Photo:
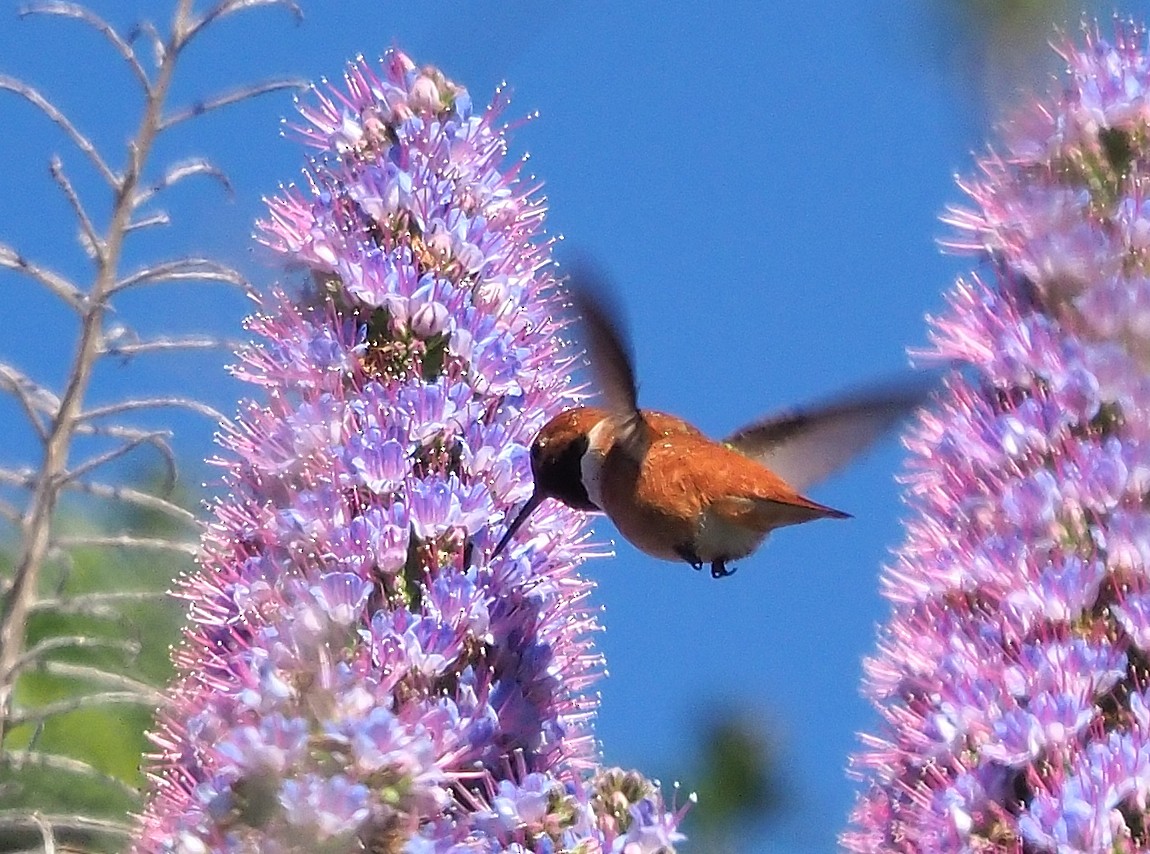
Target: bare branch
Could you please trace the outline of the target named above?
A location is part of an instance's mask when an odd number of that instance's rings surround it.
[[[48,422],[57,417],[60,404],[59,400],[52,392],[36,383],[17,369],[4,363],[0,363],[0,392],[7,392],[16,397],[41,441],[46,441],[48,436]]]
[[[31,262],[13,248],[5,244],[0,244],[0,266],[29,277],[40,283],[70,306],[78,311],[83,311],[86,301],[86,296],[82,290],[65,277],[49,269]]]
[[[120,536],[72,536],[59,538],[53,541],[56,547],[68,549],[86,547],[139,548],[173,552],[195,556],[198,552],[198,542],[182,542],[161,538],[145,538],[128,535]]]
[[[34,485],[36,470],[29,468],[21,469],[17,470],[0,468],[0,483],[3,483],[26,488],[30,488]]]
[[[23,514],[21,510],[11,503],[7,501],[0,500],[0,517],[11,524],[15,527],[19,527]]]
[[[108,688],[115,688],[127,691],[135,691],[154,705],[159,705],[165,701],[165,694],[153,686],[125,675],[90,666],[58,661],[48,661],[43,664],[41,671],[57,677],[81,680],[98,684]]]
[[[81,237],[81,244],[92,258],[103,264],[105,260],[105,247],[87,213],[74,187],[64,171],[62,162],[57,156],[53,156],[50,165],[50,172],[54,180],[61,189],[73,210],[80,227]]]
[[[55,393],[31,379],[29,376],[10,364],[0,362],[0,390],[17,393],[27,397],[33,409],[37,412],[50,417],[56,417],[61,403]]]
[[[138,702],[134,694],[112,691],[10,715],[14,699],[13,665],[25,650],[27,613],[36,596],[44,563],[55,550],[85,545],[158,548],[194,554],[197,546],[164,539],[151,540],[129,536],[52,540],[52,526],[61,491],[95,467],[119,458],[141,444],[151,444],[163,453],[174,481],[175,460],[163,432],[80,421],[97,356],[104,344],[104,324],[110,296],[120,274],[125,236],[137,213],[133,205],[161,128],[179,51],[189,38],[192,0],[179,0],[169,48],[164,45],[153,28],[144,25],[139,32],[154,36],[160,63],[147,91],[136,131],[130,135],[122,174],[113,171],[89,138],[37,89],[15,78],[0,75],[0,91],[10,91],[40,110],[86,156],[113,192],[105,229],[96,229],[58,156],[51,159],[51,173],[78,218],[82,244],[94,260],[95,273],[56,414],[49,424],[41,464],[22,519],[21,540],[11,571],[3,582],[7,591],[0,603],[0,743],[11,726],[42,721],[46,716],[109,702]],[[77,435],[120,437],[119,446],[70,472],[67,464]],[[63,4],[82,0],[41,0],[48,8],[67,9]],[[246,5],[241,1],[218,6],[218,13],[226,13]],[[35,412],[35,396],[23,396],[30,411]],[[209,106],[230,102],[228,97]]]
[[[56,854],[55,836],[52,827],[40,817],[39,812],[33,814],[33,820],[40,831],[43,854]]]
[[[14,772],[19,772],[24,768],[29,766],[43,768],[70,774],[74,774],[94,779],[120,789],[121,793],[133,798],[138,797],[137,789],[114,776],[105,773],[87,763],[66,756],[46,753],[36,750],[0,751],[0,767],[5,767]]]
[[[102,356],[109,346],[115,347],[119,343],[136,342],[138,337],[134,330],[122,323],[116,322],[105,326],[101,331],[96,352],[97,357]]]
[[[279,6],[288,11],[294,18],[297,24],[303,20],[303,11],[293,0],[222,0],[216,6],[206,12],[197,20],[192,20],[182,32],[179,47],[181,48],[198,35],[209,25],[230,15],[247,9],[270,6]]]
[[[17,368],[9,364],[0,362],[0,390],[26,397],[31,407],[38,413],[54,418],[58,413],[60,402],[54,392],[36,382]]]
[[[198,350],[227,349],[233,351],[244,345],[240,341],[201,336],[194,336],[183,338],[166,338],[120,345],[107,346],[101,351],[101,355],[130,356],[153,352],[164,352],[174,350]]]
[[[174,455],[165,440],[170,435],[170,431],[159,431],[149,432],[129,431],[137,434],[130,438],[126,438],[121,446],[89,459],[81,465],[62,474],[61,483],[78,480],[91,471],[122,457],[139,447],[148,444],[160,450],[166,461],[170,461],[168,468],[169,481],[174,483],[176,469]],[[101,432],[101,428],[90,425],[78,425],[77,432],[90,432],[94,434]],[[110,436],[115,432],[130,432],[121,428],[110,427],[105,429]],[[87,426],[87,430],[81,429]]]
[[[150,20],[143,20],[137,24],[133,30],[129,32],[128,37],[129,41],[134,41],[141,36],[146,37],[151,46],[153,62],[157,68],[162,65],[166,56],[166,46],[155,26]]]
[[[73,834],[84,833],[103,833],[127,837],[134,831],[133,825],[124,823],[73,815],[59,815],[38,813],[32,814],[25,810],[14,809],[0,811],[0,828],[9,830],[37,828],[46,824],[56,833],[68,832]]]
[[[45,639],[27,649],[17,658],[13,667],[13,674],[42,664],[45,655],[63,649],[109,649],[123,652],[130,656],[138,655],[140,648],[139,643],[113,638],[77,635],[57,635]]]
[[[42,2],[33,2],[18,10],[18,14],[22,17],[30,15],[50,15],[74,18],[87,24],[108,40],[114,48],[127,63],[146,94],[151,92],[151,83],[139,61],[130,42],[123,37],[109,24],[88,8],[80,4],[55,0],[42,0]]]
[[[38,706],[34,709],[22,710],[15,710],[9,719],[9,725],[13,728],[84,709],[110,705],[150,705],[150,701],[134,692],[124,691],[111,691],[84,695]]]
[[[114,500],[163,514],[177,521],[194,526],[196,515],[190,511],[162,498],[137,489],[81,480],[74,480],[65,485],[69,488],[102,498]]]
[[[238,271],[233,268],[209,258],[192,257],[155,264],[121,279],[108,289],[109,295],[137,286],[175,281],[216,281],[234,285],[247,291],[251,289],[250,282]]]
[[[140,219],[132,221],[125,226],[125,233],[129,233],[142,230],[147,228],[161,226],[166,226],[170,224],[171,218],[167,212],[161,210]]]
[[[115,190],[119,189],[121,180],[107,165],[92,142],[76,128],[63,112],[43,96],[38,90],[18,79],[5,75],[0,75],[0,90],[6,90],[23,98],[41,111],[67,135],[72,141],[89,159],[110,187]]]
[[[115,591],[104,593],[93,593],[74,598],[38,599],[29,609],[29,613],[48,612],[59,614],[91,616],[101,618],[118,618],[122,613],[114,606],[120,603],[129,603],[153,600],[166,600],[170,594],[160,591]]]
[[[234,194],[234,189],[225,172],[204,158],[192,158],[172,165],[160,179],[149,187],[141,189],[136,196],[133,206],[137,207],[148,202],[161,192],[187,178],[200,175],[207,176],[217,181],[230,199]]]
[[[91,493],[103,497],[110,497],[162,512],[182,520],[187,512],[157,496],[127,488],[118,488],[81,480],[77,471],[67,475],[58,484],[63,488]],[[170,489],[175,480],[174,457],[170,448],[164,439],[171,434],[166,431],[142,434],[138,431],[121,428],[97,428],[86,426],[76,431],[88,435],[104,434],[122,438],[129,435],[135,442],[134,447],[143,444],[150,444],[162,453],[166,466],[165,488]],[[39,471],[28,468],[15,470],[0,468],[0,482],[32,490],[37,486]]]
[[[76,432],[82,435],[100,435],[130,441],[142,440],[154,442],[158,450],[162,445],[165,450],[170,450],[167,445],[167,439],[171,438],[173,432],[169,429],[159,430],[147,430],[119,425],[104,425],[81,423],[75,426]]]
[[[87,493],[96,497],[108,499],[163,514],[178,522],[190,525],[196,524],[196,514],[172,502],[147,492],[136,490],[129,486],[117,486],[75,478],[63,484],[68,490]],[[31,490],[36,484],[36,479],[39,473],[37,469],[25,468],[23,469],[0,469],[0,484],[6,484]]]
[[[180,408],[219,421],[225,420],[223,414],[212,407],[194,399],[181,397],[157,397],[153,398],[126,400],[82,412],[78,417],[79,420],[88,422],[97,419],[126,412],[157,408]]]
[[[34,407],[31,399],[26,396],[23,390],[17,387],[9,387],[4,384],[4,378],[0,375],[0,387],[7,391],[11,391],[17,398],[28,420],[41,443],[44,444],[48,438],[48,429]]]
[[[300,78],[284,78],[262,82],[217,95],[195,103],[188,107],[168,115],[160,122],[159,131],[165,131],[178,124],[209,112],[266,94],[284,90],[299,91],[307,88],[308,82]]]
[[[101,425],[85,423],[78,423],[74,428],[78,435],[101,435],[123,440],[131,445],[120,450],[118,457],[142,445],[149,445],[161,455],[164,467],[164,476],[162,494],[169,494],[177,479],[177,467],[175,455],[168,441],[172,434],[170,430],[147,431],[115,425]],[[78,478],[94,467],[87,467],[64,473],[60,483],[61,487],[70,487],[69,478],[74,477]]]

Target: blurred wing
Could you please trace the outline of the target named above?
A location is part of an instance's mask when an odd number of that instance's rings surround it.
[[[630,342],[618,320],[622,316],[611,299],[603,277],[586,264],[576,264],[568,278],[569,295],[582,332],[582,341],[603,406],[613,415],[628,419],[638,414],[637,391]]]
[[[742,428],[723,440],[731,447],[771,469],[799,492],[831,475],[864,451],[918,407],[925,403],[937,381],[937,375],[914,375],[905,380],[834,399],[808,408],[782,412]]]

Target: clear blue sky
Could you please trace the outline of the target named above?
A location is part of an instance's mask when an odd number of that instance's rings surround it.
[[[540,111],[541,118],[518,130],[513,140],[547,188],[550,230],[611,272],[631,319],[645,406],[676,411],[717,436],[765,412],[893,373],[905,366],[905,348],[925,343],[924,313],[941,309],[941,294],[966,262],[939,256],[937,214],[959,198],[951,174],[967,170],[986,133],[985,99],[971,97],[961,38],[925,4],[884,0],[814,0],[786,3],[619,2],[578,4],[385,2],[381,0],[302,0],[308,17],[299,28],[278,12],[251,12],[209,34],[189,57],[176,91],[185,99],[273,73],[336,77],[347,59],[398,45],[420,63],[436,63],[484,104],[502,78],[515,90],[509,117]],[[599,725],[606,760],[666,776],[686,770],[696,719],[719,704],[736,703],[762,719],[779,740],[789,805],[744,851],[830,851],[854,798],[843,768],[858,731],[874,724],[858,691],[861,661],[886,610],[876,591],[879,567],[899,540],[898,444],[891,442],[848,473],[814,491],[815,498],[854,513],[856,519],[785,530],[723,582],[645,557],[621,542],[618,557],[591,565],[607,630],[598,640],[609,661]],[[142,242],[137,261],[170,246],[224,255],[266,286],[280,274],[249,240],[261,197],[298,176],[303,150],[278,135],[278,119],[291,111],[284,95],[214,115],[174,136],[164,150],[173,156],[208,155],[230,172],[237,196],[228,204],[207,184],[190,184],[172,197],[173,237]],[[0,14],[0,71],[37,82],[105,146],[121,144],[131,131],[122,108],[128,75],[102,43],[75,24],[40,20],[20,24],[6,7]],[[46,175],[47,155],[61,150],[70,166],[81,161],[23,102],[0,96],[0,239],[72,272],[82,269],[79,253],[59,250],[75,230]],[[62,375],[73,333],[66,315],[13,278],[0,275],[0,359],[16,361],[48,383]],[[236,337],[247,304],[235,295],[204,287],[125,301],[123,319],[142,332],[209,330]],[[135,389],[179,390],[232,412],[240,386],[225,379],[220,357],[112,367],[97,378],[97,399]],[[213,424],[190,418],[177,422],[179,451],[192,460],[210,454]],[[122,26],[168,5],[158,0],[108,0],[93,5]],[[0,465],[34,459],[29,438],[14,430],[0,452]],[[14,412],[0,403],[0,424],[14,424]]]

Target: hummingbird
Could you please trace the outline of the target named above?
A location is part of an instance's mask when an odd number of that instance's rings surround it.
[[[624,538],[651,557],[686,562],[697,571],[709,564],[712,578],[728,577],[736,570],[727,564],[753,554],[774,529],[825,518],[846,519],[851,514],[811,500],[799,492],[843,467],[928,398],[928,384],[906,380],[840,396],[807,408],[780,412],[746,425],[720,441],[713,441],[684,419],[664,412],[640,409],[631,347],[601,284],[577,276],[567,280],[574,318],[582,326],[585,352],[600,399],[600,406],[576,406],[557,415],[541,428],[529,451],[534,490],[492,553],[492,558],[500,554],[534,510],[549,497],[580,511],[606,513]]]

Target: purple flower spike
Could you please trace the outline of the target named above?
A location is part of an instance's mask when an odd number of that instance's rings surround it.
[[[156,730],[150,796],[136,845],[137,851],[620,852],[672,852],[683,810],[666,807],[656,787],[637,774],[600,770],[592,725],[602,659],[590,641],[599,626],[577,567],[588,555],[583,516],[556,504],[535,515],[516,548],[492,562],[488,557],[510,515],[532,490],[528,447],[542,423],[579,399],[557,336],[550,243],[542,238],[543,202],[503,164],[507,142],[498,104],[477,114],[465,90],[394,51],[376,68],[362,60],[348,67],[342,86],[311,93],[297,131],[316,151],[303,186],[271,201],[261,240],[311,275],[298,300],[277,292],[249,326],[264,341],[243,352],[237,374],[265,390],[265,402],[248,402],[224,436],[229,491],[204,534],[199,573],[182,585],[192,617],[176,659],[181,671]]]
[[[933,322],[936,357],[967,366],[949,377],[934,413],[925,414],[906,442],[913,455],[908,491],[915,513],[896,561],[885,573],[884,587],[893,609],[867,668],[867,689],[886,725],[867,737],[853,767],[866,785],[842,843],[857,852],[1150,852],[1150,494],[1150,229],[1146,201],[1150,187],[1150,62],[1145,31],[1127,24],[1112,42],[1088,32],[1083,49],[1065,47],[1069,75],[1056,103],[1040,105],[1014,124],[1004,153],[984,159],[978,178],[963,185],[975,206],[947,218],[960,232],[953,245],[985,258],[989,275],[957,283],[947,314]]]

